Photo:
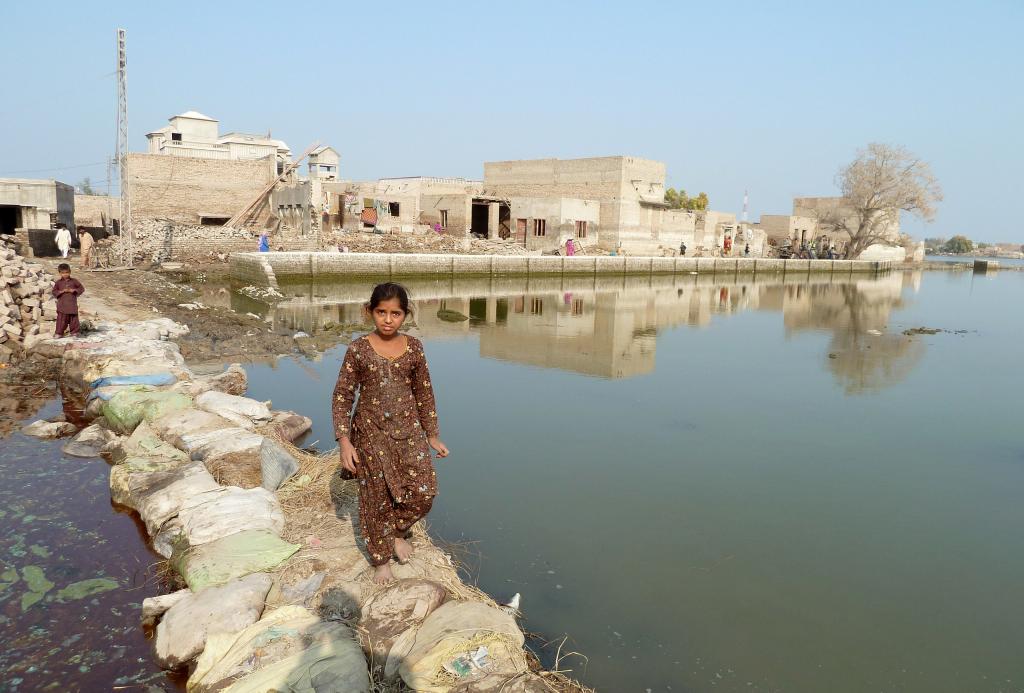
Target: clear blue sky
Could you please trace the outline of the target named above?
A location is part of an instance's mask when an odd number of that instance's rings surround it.
[[[169,116],[193,108],[220,120],[222,130],[271,131],[298,152],[317,138],[342,153],[342,177],[357,179],[409,175],[480,177],[486,160],[628,154],[666,161],[670,186],[709,193],[713,208],[740,212],[744,189],[749,189],[751,215],[789,212],[793,195],[834,195],[834,172],[870,140],[902,144],[932,164],[947,197],[933,226],[904,222],[915,236],[965,234],[981,240],[1024,241],[1018,207],[1024,187],[1024,48],[1024,1],[935,2],[515,2],[207,3],[3,2],[1,10],[4,97],[0,103],[0,175],[102,181],[115,136],[114,31],[119,25],[128,29],[130,146],[143,151],[145,132],[163,126]]]

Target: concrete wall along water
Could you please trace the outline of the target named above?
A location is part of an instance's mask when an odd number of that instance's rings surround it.
[[[805,278],[813,274],[824,274],[857,272],[872,273],[888,271],[894,263],[884,261],[792,260],[753,258],[617,257],[497,256],[310,252],[273,252],[269,253],[234,253],[230,258],[231,277],[247,284],[276,286],[279,280],[306,280],[325,277],[344,278],[393,278],[439,275],[456,276],[557,276],[691,274],[734,275],[743,273],[758,274],[781,274]]]

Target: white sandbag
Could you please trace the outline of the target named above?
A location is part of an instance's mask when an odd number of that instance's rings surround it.
[[[285,518],[275,495],[262,488],[243,489],[236,487],[221,487],[195,496],[185,501],[178,513],[184,535],[191,546],[200,545],[245,530],[268,530],[280,535],[284,528]]]
[[[144,623],[151,622],[160,616],[184,598],[192,594],[191,590],[183,589],[172,593],[152,597],[144,598],[142,604],[142,619]]]
[[[528,670],[523,648],[524,638],[513,617],[495,608],[482,603],[466,601],[454,601],[443,604],[427,617],[416,634],[416,641],[399,666],[399,673],[407,685],[414,690],[429,693],[447,693],[454,686],[443,666],[461,655],[485,646],[488,652],[488,664],[484,669],[465,678],[481,678],[493,674],[518,675]]]
[[[170,459],[159,457],[131,457],[111,467],[110,476],[111,500],[117,504],[138,510],[142,502],[153,490],[166,485],[186,475],[200,472],[206,467],[200,463],[184,459]],[[193,468],[187,471],[186,467]]]
[[[62,452],[67,455],[86,458],[97,457],[103,452],[105,447],[117,439],[117,435],[103,426],[94,423],[81,431],[62,447]]]
[[[254,423],[264,423],[270,420],[272,415],[267,405],[261,402],[248,398],[212,390],[199,395],[196,399],[196,405],[202,409],[221,416],[237,423],[238,419],[242,418]]]
[[[298,461],[285,449],[275,441],[269,438],[264,438],[259,449],[261,468],[262,487],[270,491],[276,491],[283,483],[297,472],[299,468]]]
[[[145,523],[150,535],[154,535],[166,521],[175,516],[186,501],[194,496],[220,487],[203,465],[194,464],[182,467],[176,472],[177,478],[166,485],[161,486],[141,498],[138,509],[139,515]]]
[[[186,451],[194,460],[212,460],[220,456],[232,453],[240,453],[257,452],[264,438],[262,435],[236,427],[195,434],[184,434],[179,437],[180,447]]]
[[[208,588],[197,594],[190,592],[165,613],[156,630],[155,647],[157,661],[164,667],[175,668],[185,664],[202,652],[210,635],[221,633],[235,634],[250,626],[258,620],[264,608],[264,599],[272,584],[272,577],[265,573],[255,573],[221,586]]]
[[[211,376],[202,376],[195,379],[211,386],[209,389],[215,390],[229,394],[241,396],[245,394],[248,385],[247,378],[247,374],[240,364],[234,363],[229,366],[225,371],[219,374]]]
[[[51,422],[39,420],[20,429],[22,434],[43,439],[54,439],[64,437],[75,432],[77,427],[73,424],[66,422]]]
[[[200,409],[186,409],[155,419],[151,424],[151,428],[158,436],[172,445],[187,452],[181,441],[182,435],[194,435],[233,427],[232,423],[220,416]]]
[[[447,589],[439,583],[423,579],[406,579],[396,581],[375,594],[361,608],[360,626],[364,647],[376,663],[384,663],[396,639],[405,631],[420,624],[425,618],[444,602],[447,596]]]
[[[323,621],[303,607],[287,606],[265,613],[261,619],[236,635],[210,635],[188,682],[188,693],[207,693],[214,690],[226,693],[264,693],[268,691],[288,691],[292,693],[311,693],[329,691],[343,691],[347,693],[370,693],[370,681],[365,658],[349,627],[339,622]],[[253,672],[251,664],[257,657],[261,667]]]
[[[142,421],[128,438],[121,437],[111,443],[110,447],[105,451],[109,453],[112,462],[116,464],[123,462],[128,459],[140,457],[147,458],[160,458],[165,461],[174,460],[188,461],[188,456],[184,453],[161,439],[157,433],[148,422]]]

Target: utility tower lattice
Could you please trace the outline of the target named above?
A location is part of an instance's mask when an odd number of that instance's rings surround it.
[[[116,156],[118,164],[120,187],[120,229],[122,244],[126,257],[124,261],[127,266],[134,266],[134,235],[131,218],[130,187],[128,181],[128,130],[127,105],[126,35],[126,30],[117,28],[117,83],[118,105]]]
[[[748,193],[745,189],[743,201],[742,216],[741,221],[745,223],[748,222]]]

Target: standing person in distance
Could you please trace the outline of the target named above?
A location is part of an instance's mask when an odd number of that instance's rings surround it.
[[[408,292],[399,284],[389,282],[377,285],[365,307],[373,321],[375,330],[352,341],[346,353],[333,394],[332,412],[344,476],[358,479],[360,524],[367,551],[375,570],[374,581],[382,585],[394,579],[390,565],[392,557],[405,564],[413,553],[409,529],[429,512],[438,487],[429,449],[433,448],[440,459],[450,455],[447,446],[440,440],[434,393],[421,341],[398,331],[410,312]],[[354,416],[351,409],[358,393]]]

